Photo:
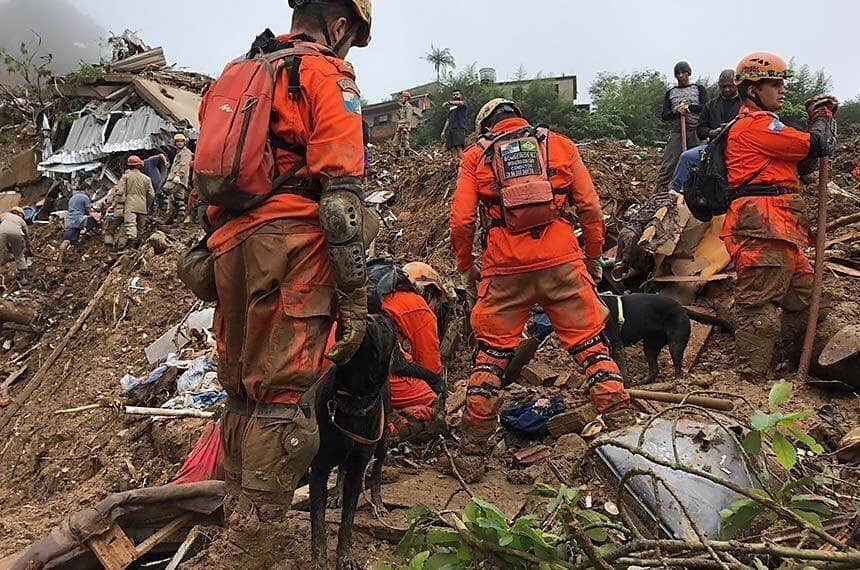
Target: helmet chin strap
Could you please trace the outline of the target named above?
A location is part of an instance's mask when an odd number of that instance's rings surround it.
[[[330,48],[333,52],[338,53],[351,38],[355,33],[357,26],[354,22],[350,27],[340,40],[332,47],[332,39],[328,28],[328,24],[323,17],[321,12],[318,10],[317,15],[318,25],[324,36],[325,45]]]

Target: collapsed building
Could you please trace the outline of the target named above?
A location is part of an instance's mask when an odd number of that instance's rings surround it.
[[[125,158],[132,153],[145,155],[163,152],[169,156],[170,141],[175,134],[182,133],[194,144],[199,132],[198,109],[202,92],[211,81],[207,76],[178,70],[168,65],[162,47],[151,48],[134,33],[127,31],[108,40],[114,51],[112,60],[96,65],[85,65],[77,72],[55,81],[53,97],[61,101],[37,116],[38,133],[32,133],[40,142],[14,154],[7,169],[0,173],[0,190],[19,189],[48,178],[63,183],[53,185],[45,200],[46,205],[84,182],[100,189],[111,186],[121,177]]]

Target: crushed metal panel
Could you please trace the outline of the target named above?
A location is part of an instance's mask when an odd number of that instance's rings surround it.
[[[195,93],[175,87],[165,85],[147,79],[138,78],[133,81],[137,92],[144,100],[164,117],[177,121],[186,121],[193,129],[199,129],[198,111],[202,98]]]
[[[663,478],[695,519],[698,526],[708,538],[717,539],[720,535],[720,512],[739,498],[736,493],[711,481],[682,471],[660,466],[620,448],[604,445],[596,449],[600,477],[611,487],[616,486],[625,473],[633,469],[651,470]],[[678,422],[676,443],[681,464],[724,478],[744,488],[760,487],[755,478],[748,470],[734,441],[717,425],[683,419]],[[655,501],[650,478],[646,476],[636,476],[625,484],[625,499],[634,505],[633,510],[642,523],[643,530],[653,530],[656,517]],[[660,532],[674,539],[685,540],[695,539],[695,534],[672,497],[661,485],[659,491],[662,510],[659,525]],[[672,421],[661,418],[656,420],[648,430],[642,448],[644,452],[668,462],[674,462],[672,443]],[[603,438],[637,446],[642,426],[635,426]]]
[[[155,148],[151,135],[162,131],[168,131],[172,130],[172,125],[166,121],[151,107],[145,106],[136,110],[132,113],[119,119],[114,126],[107,141],[102,147],[103,151],[108,154],[138,150],[147,150]]]
[[[107,118],[100,118],[93,114],[87,114],[77,119],[73,124],[63,148],[41,163],[39,169],[55,164],[76,164],[92,162],[106,156],[101,149],[105,139],[108,122]]]
[[[119,72],[136,73],[152,69],[161,69],[167,66],[167,62],[162,48],[158,47],[126,58],[109,64],[110,69],[115,72]]]
[[[43,172],[48,172],[60,174],[68,174],[73,172],[82,171],[87,172],[99,169],[104,165],[100,162],[88,162],[90,163],[72,164],[60,164],[42,167]]]

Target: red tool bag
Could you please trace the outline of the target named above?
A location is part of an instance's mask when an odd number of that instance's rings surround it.
[[[506,133],[494,139],[481,139],[479,143],[486,153],[492,152],[490,160],[499,188],[504,225],[511,233],[520,233],[541,228],[551,223],[558,217],[560,212],[555,202],[553,189],[549,180],[548,167],[548,129],[529,127],[512,133]]]
[[[315,44],[304,43],[270,53],[262,53],[251,58],[243,57],[228,64],[220,78],[209,89],[200,112],[200,132],[195,155],[195,185],[204,202],[236,211],[243,211],[256,207],[268,198],[284,179],[296,173],[292,172],[277,177],[275,170],[275,158],[270,132],[272,105],[277,75],[283,70],[288,70],[290,96],[300,95],[299,68],[302,56],[326,54],[326,49]],[[305,161],[299,161],[299,169]]]

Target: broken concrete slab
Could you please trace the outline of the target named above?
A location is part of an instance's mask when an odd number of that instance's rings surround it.
[[[541,386],[551,386],[561,375],[559,372],[555,371],[545,364],[534,362],[522,368],[519,378],[519,382],[524,385]]]

